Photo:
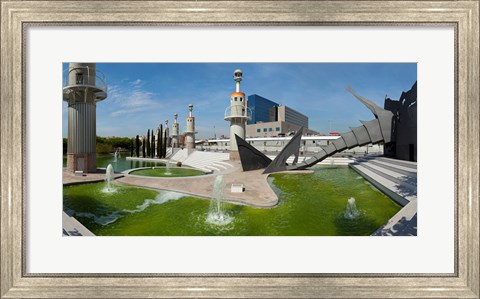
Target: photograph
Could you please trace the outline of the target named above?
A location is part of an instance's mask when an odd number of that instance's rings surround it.
[[[354,1],[342,0],[162,1],[0,0],[0,87],[0,246],[0,298],[480,298],[480,182],[479,0]]]
[[[417,63],[153,63],[102,63],[64,62],[62,66],[63,197],[62,236],[417,236]]]

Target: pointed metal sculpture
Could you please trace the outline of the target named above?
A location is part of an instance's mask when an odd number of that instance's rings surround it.
[[[291,165],[286,168],[290,170],[299,169],[304,169],[314,165],[330,156],[347,148],[349,149],[354,147],[372,143],[374,144],[382,141],[386,143],[391,142],[392,138],[392,128],[393,112],[381,108],[371,101],[359,95],[350,87],[346,89],[369,109],[373,113],[376,118],[370,121],[361,121],[362,126],[352,128],[349,132],[340,134],[340,137],[319,152],[309,159],[296,165]]]
[[[354,96],[368,108],[375,116],[378,120],[383,137],[383,141],[386,143],[390,142],[391,140],[392,122],[393,114],[391,111],[381,108],[371,101],[359,95],[350,87],[348,87],[347,90],[349,92]]]
[[[236,134],[235,136],[239,153],[243,171],[247,171],[260,169],[265,168],[273,161],[265,155]]]
[[[303,127],[301,127],[282,150],[276,157],[268,166],[263,173],[265,174],[280,171],[287,170],[287,165],[286,161],[292,154],[295,155],[294,164],[298,161],[299,150],[300,146],[303,129]]]

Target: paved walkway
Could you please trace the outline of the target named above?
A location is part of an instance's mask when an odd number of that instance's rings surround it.
[[[63,185],[68,185],[80,183],[91,182],[104,181],[105,179],[105,170],[103,169],[97,169],[97,173],[85,173],[81,176],[75,176],[75,174],[66,170],[64,167],[63,172]],[[123,176],[123,174],[117,173],[115,173],[114,178],[118,178]]]
[[[278,197],[267,182],[267,175],[262,173],[264,169],[252,171],[243,172],[239,162],[228,162],[232,164],[231,168],[209,175],[189,177],[170,178],[158,177],[150,177],[131,175],[127,175],[116,180],[117,183],[128,185],[132,185],[149,188],[175,191],[202,197],[211,198],[213,191],[214,180],[217,175],[222,175],[226,186],[224,194],[225,201],[261,207],[270,207],[275,206],[278,202]],[[233,183],[244,185],[245,191],[241,193],[232,193],[230,188]]]
[[[64,212],[63,211],[62,218],[62,222],[63,236],[94,236],[94,234],[90,231],[77,220],[73,217]]]

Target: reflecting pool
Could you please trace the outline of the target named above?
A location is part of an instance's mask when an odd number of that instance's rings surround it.
[[[145,167],[164,166],[166,163],[158,162],[147,162],[143,161],[127,160],[126,157],[130,154],[126,153],[118,153],[116,158],[114,154],[102,155],[97,155],[96,160],[96,164],[97,168],[106,168],[111,163],[115,171],[116,172],[121,172],[129,169]],[[65,155],[63,158],[63,167],[67,167],[67,159]]]
[[[64,208],[95,234],[102,235],[178,236],[344,236],[369,235],[399,211],[400,207],[366,181],[349,167],[315,167],[312,174],[274,174],[269,177],[269,182],[280,198],[279,204],[271,208],[261,208],[225,203],[222,208],[226,216],[233,220],[221,225],[207,221],[211,207],[210,200],[174,192],[153,190],[117,185],[114,193],[103,192],[105,183],[94,183],[68,186],[64,187]],[[351,214],[352,204],[355,204],[355,213]]]

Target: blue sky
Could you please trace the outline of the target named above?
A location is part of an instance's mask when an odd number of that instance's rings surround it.
[[[324,134],[330,131],[347,132],[351,126],[360,126],[359,120],[370,120],[375,116],[346,90],[349,85],[359,94],[371,100],[382,107],[386,95],[393,99],[398,99],[402,92],[410,89],[417,79],[417,67],[415,63],[97,63],[97,69],[102,71],[108,83],[108,98],[97,104],[97,135],[129,137],[146,134],[147,130],[156,128],[168,118],[169,126],[173,121],[173,114],[178,112],[178,121],[183,132],[188,114],[188,104],[194,104],[193,113],[196,119],[197,138],[209,138],[223,134],[229,135],[229,123],[223,120],[225,109],[229,104],[230,93],[234,91],[233,71],[238,68],[244,71],[240,89],[248,95],[257,94],[276,102],[290,107],[308,116],[310,128]],[[67,104],[63,101],[63,137],[67,137]],[[69,65],[63,63],[63,69],[67,69]]]

